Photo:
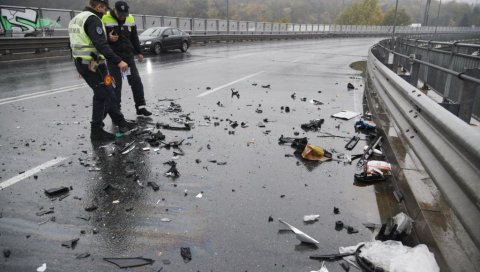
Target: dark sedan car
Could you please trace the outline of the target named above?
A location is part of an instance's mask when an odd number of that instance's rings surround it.
[[[191,44],[191,38],[189,34],[177,28],[169,27],[153,27],[145,30],[139,37],[142,50],[148,52],[152,52],[157,55],[161,53],[170,50],[180,49],[183,53],[187,51]]]

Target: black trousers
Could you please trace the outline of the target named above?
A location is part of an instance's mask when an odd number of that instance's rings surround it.
[[[104,64],[99,65],[96,72],[93,72],[88,69],[88,65],[82,63],[78,61],[75,61],[75,65],[77,70],[87,83],[92,89],[94,94],[93,98],[92,119],[91,123],[93,127],[102,127],[102,122],[107,113],[111,117],[112,121],[117,124],[124,120],[124,116],[120,111],[115,93],[112,86],[108,87],[104,85],[104,77],[107,73],[107,66]]]
[[[122,59],[128,64],[130,70],[130,74],[127,78],[128,82],[131,87],[136,109],[140,106],[146,105],[144,94],[144,88],[137,68],[135,63],[134,56]],[[122,77],[121,72],[117,65],[109,63],[109,69],[111,73],[114,78],[116,87],[115,88],[115,93],[117,98],[118,106],[121,109],[121,99],[122,81]]]

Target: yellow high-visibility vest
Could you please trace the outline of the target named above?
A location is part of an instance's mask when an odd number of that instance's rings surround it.
[[[92,52],[98,55],[100,60],[104,60],[105,58],[94,46],[91,40],[85,31],[84,26],[85,23],[90,16],[96,16],[100,19],[97,15],[89,11],[83,11],[72,19],[69,24],[68,29],[70,40],[70,45],[72,50],[72,54],[75,59],[80,58],[83,60],[89,61],[93,59],[91,55]],[[106,32],[105,27],[106,26],[102,25],[104,36]]]

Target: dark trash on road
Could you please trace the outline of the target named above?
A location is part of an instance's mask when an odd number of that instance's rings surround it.
[[[108,262],[114,264],[120,268],[130,268],[143,266],[148,265],[152,265],[155,261],[151,259],[141,257],[137,257],[135,258],[103,258],[103,260]]]

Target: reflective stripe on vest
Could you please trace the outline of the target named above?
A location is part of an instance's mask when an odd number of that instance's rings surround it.
[[[80,58],[83,60],[89,61],[93,59],[91,55],[92,52],[98,55],[100,59],[106,59],[94,46],[91,40],[85,31],[84,27],[85,23],[90,16],[96,16],[100,19],[98,16],[91,12],[87,11],[83,11],[72,19],[69,24],[68,29],[70,40],[70,46],[72,50],[72,54],[75,59]],[[103,26],[103,32],[106,33],[105,26]]]
[[[110,11],[108,11],[102,18],[102,22],[103,22],[105,26],[109,27],[118,26],[118,21],[112,15]],[[130,31],[131,31],[131,27],[135,26],[135,18],[131,15],[130,14],[126,17],[124,25],[122,26],[127,26],[129,30]]]

